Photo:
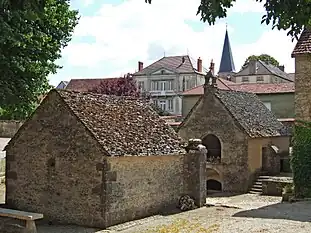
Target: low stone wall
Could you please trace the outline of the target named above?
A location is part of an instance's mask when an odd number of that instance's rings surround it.
[[[195,200],[195,204],[199,207],[203,206],[206,201],[206,184],[205,180],[206,152],[198,150],[191,150],[186,154],[182,155],[133,157],[111,157],[107,158],[107,166],[104,174],[105,182],[104,186],[106,191],[105,202],[105,219],[107,227],[121,223],[161,213],[163,211],[168,212],[178,207],[179,198],[184,195],[188,195]]]
[[[266,180],[262,181],[262,193],[263,195],[274,196],[282,196],[283,189],[287,184],[291,184],[293,182],[291,177],[277,177]]]
[[[4,120],[3,120],[0,120],[0,137],[7,138],[12,138],[14,135],[16,133],[23,123],[23,121]]]

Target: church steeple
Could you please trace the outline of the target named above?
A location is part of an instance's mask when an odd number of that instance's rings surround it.
[[[226,29],[225,37],[224,41],[222,54],[220,66],[219,71],[219,73],[228,73],[235,72],[235,67],[233,59],[232,52],[229,39],[227,28]]]

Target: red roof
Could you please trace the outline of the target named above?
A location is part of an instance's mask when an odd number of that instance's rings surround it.
[[[251,84],[236,84],[233,88],[236,90],[240,91],[249,92],[257,94],[262,94],[281,93],[291,93],[295,92],[295,84],[292,82],[288,83],[279,83],[259,84],[255,83]]]
[[[257,94],[261,94],[282,93],[291,93],[295,92],[295,87],[293,82],[289,83],[264,84],[250,83],[252,84],[239,84],[235,83],[222,79],[217,79],[217,86],[219,89],[226,90],[234,90],[238,91],[249,92]],[[204,92],[203,85],[202,85],[191,89],[184,92],[183,95],[203,95]]]
[[[71,90],[85,92],[89,91],[95,88],[101,84],[103,82],[108,82],[112,80],[118,79],[119,77],[117,78],[110,78],[92,79],[71,79],[67,86],[66,85],[66,89]]]
[[[219,78],[216,80],[217,86],[218,88],[222,90],[231,90],[230,85],[236,84],[230,81]],[[196,87],[195,87],[184,92],[183,91],[183,95],[203,95],[204,91],[203,89],[203,85],[201,85]]]

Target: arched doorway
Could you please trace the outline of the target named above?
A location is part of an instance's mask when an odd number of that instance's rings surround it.
[[[219,138],[212,134],[210,134],[203,138],[202,143],[207,149],[208,150],[207,155],[207,160],[211,162],[220,162],[221,160],[221,144]]]
[[[206,181],[207,190],[210,191],[222,191],[222,185],[219,181],[211,179],[210,179]]]

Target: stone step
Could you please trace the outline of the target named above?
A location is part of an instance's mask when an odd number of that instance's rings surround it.
[[[262,188],[256,188],[252,187],[251,190],[252,191],[258,192],[262,192]]]
[[[262,185],[262,183],[263,182],[258,181],[254,182],[254,185]]]
[[[270,176],[258,176],[258,181],[260,179],[264,179],[265,180],[270,178]]]
[[[261,192],[253,191],[249,191],[250,194],[254,194],[261,195],[263,193]]]
[[[262,184],[255,184],[251,187],[253,188],[257,188],[262,189]]]

